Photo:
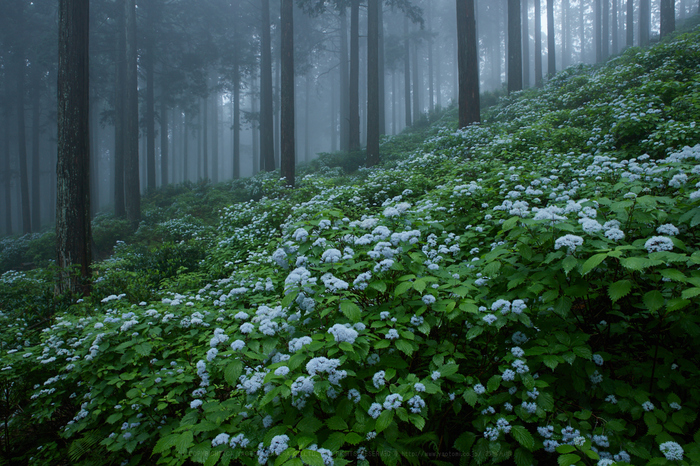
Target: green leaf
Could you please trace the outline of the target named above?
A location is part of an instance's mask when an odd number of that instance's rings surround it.
[[[476,439],[476,435],[471,432],[463,432],[457,439],[454,444],[454,448],[459,451],[463,453],[469,453],[470,450]]]
[[[341,449],[345,442],[345,434],[341,432],[333,432],[329,437],[323,444],[323,447],[328,449],[334,452]]]
[[[418,279],[413,283],[413,287],[417,292],[422,294],[425,289],[427,285],[426,281],[423,279]]]
[[[669,312],[674,312],[682,309],[686,307],[691,304],[691,300],[676,298],[670,299],[666,307]]]
[[[561,445],[556,448],[556,451],[561,454],[565,454],[575,452],[576,448],[575,447],[571,445],[565,444],[566,445]]]
[[[179,435],[175,443],[176,449],[180,454],[185,454],[193,444],[193,432],[190,430],[188,430]]]
[[[394,293],[395,297],[397,297],[405,293],[410,289],[412,288],[413,284],[412,282],[401,282],[396,288]]]
[[[659,309],[664,306],[665,300],[663,296],[660,291],[656,290],[652,290],[644,294],[643,301],[648,310],[653,312]]]
[[[106,422],[110,424],[113,424],[118,421],[123,417],[123,414],[119,412],[118,412],[111,415],[107,418]]]
[[[158,441],[154,447],[153,452],[155,454],[161,453],[171,448],[177,444],[179,437],[180,439],[180,434],[170,434],[158,440]]]
[[[568,317],[568,315],[572,305],[572,300],[567,297],[560,297],[557,301],[554,306],[554,312],[564,318]]]
[[[501,381],[501,376],[499,375],[493,375],[489,380],[487,384],[487,388],[488,392],[492,392],[491,393],[496,391],[500,385]]]
[[[408,356],[410,356],[413,352],[414,351],[413,347],[409,342],[405,340],[400,339],[395,341],[395,344],[398,349],[402,352]]]
[[[606,253],[597,254],[592,256],[583,263],[582,270],[582,275],[586,274],[595,268],[603,262],[603,260],[609,255]]]
[[[520,218],[516,216],[514,216],[505,221],[502,225],[502,229],[503,231],[507,231],[513,228],[517,223]]]
[[[543,361],[546,366],[553,370],[558,366],[559,362],[558,357],[553,355],[544,355],[543,357]]]
[[[517,448],[514,455],[514,459],[517,466],[531,466],[533,463],[533,455],[528,451],[522,448]]]
[[[326,423],[331,430],[335,430],[338,431],[342,430],[346,430],[348,429],[348,425],[345,420],[337,416],[333,416],[326,421]]]
[[[571,255],[567,255],[565,259],[563,260],[562,265],[564,271],[567,276],[569,272],[578,265],[578,261],[575,257]]]
[[[632,288],[632,282],[628,280],[620,280],[610,285],[608,289],[608,294],[611,300],[614,302],[628,295]]]
[[[325,466],[322,455],[317,451],[305,449],[300,452],[300,456],[302,461],[306,464],[310,466]]]
[[[323,422],[318,419],[314,417],[309,416],[304,418],[297,424],[297,428],[302,432],[311,433],[317,432],[323,425]]]
[[[700,295],[700,287],[693,287],[695,288],[690,288],[683,291],[681,295],[682,299],[690,299]]]
[[[351,432],[345,435],[345,442],[352,445],[357,445],[363,441],[364,441],[364,438],[358,434],[354,432]]]
[[[660,272],[661,276],[669,280],[683,283],[687,281],[687,277],[683,273],[676,269],[665,269]]]
[[[238,380],[241,374],[243,367],[242,361],[236,359],[230,362],[227,366],[224,373],[225,379],[230,385],[235,386],[238,384]]]
[[[458,371],[459,367],[457,364],[451,363],[452,364],[447,364],[439,368],[439,371],[443,377],[447,377],[454,374]]]
[[[361,318],[361,311],[359,307],[354,303],[350,301],[341,301],[340,306],[341,312],[350,320],[353,322],[358,322]]]
[[[569,466],[575,464],[581,460],[580,456],[576,454],[568,454],[561,456],[558,458],[558,462],[559,466]]]
[[[468,404],[473,407],[474,407],[476,403],[478,400],[478,395],[473,391],[475,390],[467,390],[463,393],[463,397]]]
[[[425,426],[426,421],[423,417],[417,414],[410,414],[409,418],[412,424],[417,428],[422,431]]]
[[[134,345],[134,350],[140,355],[144,357],[148,356],[151,352],[152,348],[152,345],[146,342],[144,342],[135,346]]]
[[[204,464],[204,466],[215,466],[221,456],[222,452],[220,451],[215,451],[210,454],[208,458]]]
[[[394,410],[384,410],[380,415],[376,421],[375,429],[377,433],[380,433],[386,429],[390,425],[393,420],[394,414]]]
[[[298,291],[294,291],[289,293],[283,298],[281,303],[282,307],[282,308],[286,308],[290,306],[294,301],[298,295]]]
[[[579,357],[590,360],[592,358],[592,354],[591,349],[585,346],[576,346],[572,348],[572,351]]]
[[[517,425],[511,427],[511,434],[515,440],[528,450],[532,451],[534,447],[535,442],[531,434],[524,426]]]

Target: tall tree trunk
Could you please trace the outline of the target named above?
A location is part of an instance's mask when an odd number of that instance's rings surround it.
[[[535,85],[539,87],[542,85],[543,76],[542,51],[542,36],[541,13],[541,0],[534,0],[535,10],[534,26],[535,30],[535,54],[534,58],[535,72]]]
[[[160,125],[161,139],[160,152],[161,158],[160,162],[161,168],[161,186],[165,186],[168,184],[169,176],[169,121],[168,114],[170,110],[167,103],[165,91],[161,97],[161,112]]]
[[[117,44],[115,62],[115,95],[114,108],[115,112],[114,139],[114,213],[117,218],[122,218],[126,217],[125,199],[125,191],[124,187],[125,177],[125,109],[126,67],[126,32],[125,17],[126,9],[122,7],[117,9],[117,21],[118,25]]]
[[[408,27],[408,18],[404,16],[404,95],[405,117],[405,125],[409,128],[412,124],[411,95],[410,59],[410,45]]]
[[[100,152],[99,145],[99,111],[94,95],[91,91],[90,100],[92,103],[89,109],[89,124],[90,132],[89,136],[90,144],[90,178],[91,182],[90,187],[90,204],[91,208],[90,213],[92,219],[96,216],[99,210],[99,192],[100,188],[99,177],[99,156]]]
[[[609,15],[610,11],[609,4],[609,0],[602,0],[601,10],[602,20],[602,34],[601,41],[602,55],[603,61],[607,60],[609,56],[610,32],[610,22]]]
[[[379,164],[379,140],[380,136],[379,125],[379,47],[379,14],[380,2],[377,0],[368,0],[368,18],[367,83],[367,158],[366,163],[368,168]]]
[[[396,75],[396,70],[392,68],[391,72],[392,84],[391,90],[392,108],[392,135],[397,135],[397,121],[398,117],[397,104],[397,97],[398,91]]]
[[[5,96],[7,104],[4,113],[5,120],[3,125],[4,129],[3,154],[3,173],[5,205],[5,231],[8,236],[12,234],[12,218],[11,177],[10,154],[10,139],[11,103],[11,92],[8,84],[6,80],[5,85]]]
[[[189,173],[189,137],[190,129],[188,117],[188,113],[185,109],[183,112],[183,137],[182,160],[182,166],[183,170],[182,175],[182,181],[184,182],[190,180]]]
[[[340,11],[340,57],[339,61],[340,81],[340,114],[339,118],[340,134],[340,151],[349,151],[349,71],[347,18],[346,9],[344,6]]]
[[[579,7],[579,25],[580,45],[581,43],[580,50],[580,62],[583,63],[585,62],[585,4],[584,0],[580,0]]]
[[[634,43],[634,0],[627,0],[626,5],[626,47],[633,47]]]
[[[33,68],[32,103],[32,197],[32,217],[31,221],[34,231],[39,231],[41,227],[41,198],[40,177],[41,169],[39,143],[40,145],[40,97],[41,75],[36,64]]]
[[[16,56],[16,71],[17,127],[19,162],[21,208],[23,232],[24,234],[32,232],[31,225],[31,215],[28,182],[27,155],[26,138],[25,105],[25,76],[26,66],[24,45],[21,39],[17,41]],[[17,4],[17,23],[20,31],[24,31],[24,8],[23,4]]]
[[[136,19],[135,0],[126,0],[124,4],[126,9],[125,14],[126,42],[126,83],[124,97],[125,112],[124,135],[125,143],[124,160],[125,182],[125,199],[126,215],[133,228],[137,227],[141,217],[140,206],[140,184],[139,161],[139,134],[138,121],[139,117],[138,104],[137,50],[136,43]]]
[[[209,140],[209,104],[208,106],[209,95],[202,100],[202,131],[201,136],[202,152],[200,161],[202,168],[203,176],[200,178],[204,180],[209,180],[209,148],[208,144]]]
[[[562,42],[561,53],[561,65],[562,69],[567,68],[569,63],[569,47],[570,45],[569,40],[570,26],[569,9],[567,5],[568,2],[562,2],[561,9]]]
[[[232,132],[233,172],[233,179],[238,179],[241,177],[240,168],[240,84],[240,67],[237,54],[234,62],[233,75],[232,112]]]
[[[660,12],[661,16],[660,21],[660,34],[661,38],[662,38],[675,31],[675,0],[660,0]]]
[[[529,0],[525,0],[521,11],[522,17],[522,49],[523,79],[523,87],[526,88],[530,87],[530,50],[529,45],[530,41],[529,32]]]
[[[441,87],[442,75],[442,70],[441,63],[442,59],[441,50],[442,50],[440,46],[438,46],[436,51],[435,82],[436,104],[437,108],[442,108],[442,97],[441,93],[442,85]]]
[[[411,49],[412,53],[411,62],[412,60],[413,78],[412,77],[413,85],[412,93],[413,97],[413,123],[417,122],[421,120],[423,116],[423,108],[421,102],[423,80],[421,75],[421,71],[418,61],[418,41],[413,39]]]
[[[379,49],[378,55],[379,65],[379,134],[381,135],[386,134],[386,74],[385,60],[384,21],[383,2],[380,1],[378,8],[378,17],[379,29],[378,33]]]
[[[212,147],[211,154],[212,152],[211,169],[211,179],[213,183],[218,183],[219,179],[218,175],[219,171],[219,109],[219,94],[217,89],[212,95],[212,116],[213,120],[211,125],[212,129]]]
[[[337,110],[336,106],[337,82],[335,75],[332,74],[330,78],[331,83],[330,98],[331,109],[330,116],[330,137],[331,135],[330,152],[337,152]]]
[[[349,99],[349,148],[351,151],[360,149],[360,126],[359,103],[359,0],[351,0],[350,50],[350,66]]]
[[[547,0],[547,20],[548,42],[548,75],[552,76],[556,73],[555,39],[554,12],[554,0]]]
[[[282,39],[281,62],[281,128],[280,132],[281,146],[281,174],[285,179],[288,186],[294,186],[295,182],[295,127],[294,114],[295,110],[294,93],[294,56],[293,13],[293,0],[281,0],[281,27]]]
[[[251,121],[252,137],[252,159],[253,165],[252,174],[254,175],[258,173],[260,168],[260,146],[259,142],[260,132],[260,128],[259,119]],[[253,115],[258,114],[258,103],[257,96],[258,92],[256,79],[252,84],[251,107],[251,111]]]
[[[618,0],[611,0],[611,14],[612,18],[611,27],[612,42],[611,47],[611,54],[617,54],[619,51],[619,23]]]
[[[89,0],[59,0],[59,55],[58,78],[58,143],[56,233],[57,262],[60,272],[56,285],[56,292],[89,293],[90,283],[91,243],[89,153]],[[76,277],[71,267],[78,266],[81,273]]]
[[[146,153],[147,171],[147,189],[151,190],[156,188],[155,124],[155,95],[154,84],[155,80],[154,73],[155,52],[154,45],[153,28],[151,24],[150,26],[145,27],[145,40],[144,65],[146,76],[146,107],[145,111],[146,127],[146,143],[147,149]],[[153,0],[145,1],[146,16],[149,22],[153,21],[154,17],[154,4]]]
[[[303,157],[299,157],[304,161],[307,162],[311,159],[310,138],[310,111],[311,89],[311,69],[305,74],[304,85],[305,83],[304,95],[304,148]]]
[[[261,64],[260,87],[260,132],[261,170],[267,171],[271,171],[275,170],[274,139],[273,103],[272,74],[271,41],[270,30],[271,25],[269,0],[261,0],[262,15],[261,30]]]
[[[521,4],[521,0],[508,0],[508,92],[512,92],[522,90],[523,78],[522,55]]]
[[[480,120],[478,57],[474,0],[456,0],[456,4],[459,80],[459,128],[465,127]]]
[[[649,45],[650,39],[650,18],[651,13],[650,10],[650,0],[640,0],[639,13],[638,23],[639,31],[639,45],[642,47]]]
[[[428,86],[429,100],[428,105],[429,113],[434,113],[434,78],[433,73],[434,69],[433,52],[433,40],[432,36],[433,32],[432,27],[432,11],[430,8],[430,2],[428,5]]]
[[[595,16],[594,25],[594,32],[595,56],[596,63],[601,63],[603,60],[603,50],[602,13],[602,0],[594,0],[594,12]]]

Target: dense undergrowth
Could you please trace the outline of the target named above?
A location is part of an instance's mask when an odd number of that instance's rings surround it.
[[[458,131],[448,112],[438,124],[424,128],[424,142],[407,153],[401,136],[384,142],[385,167],[344,171],[353,164],[328,155],[302,173],[295,190],[286,190],[274,174],[213,186],[205,184],[174,187],[150,194],[142,227],[95,267],[94,294],[76,302],[56,301],[50,290],[51,267],[1,275],[2,337],[2,444],[5,461],[34,464],[311,464],[555,464],[700,464],[699,400],[700,186],[700,32],[697,28],[647,50],[631,49],[602,67],[577,66],[560,73],[540,89],[514,93],[487,111],[483,124]],[[118,222],[104,218],[104,245],[119,236]]]

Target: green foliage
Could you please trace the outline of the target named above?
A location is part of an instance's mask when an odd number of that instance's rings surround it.
[[[190,464],[441,464],[695,464],[700,462],[699,412],[700,260],[697,237],[700,220],[700,144],[692,124],[699,110],[680,101],[700,84],[697,31],[647,50],[630,49],[605,68],[574,67],[556,76],[540,91],[513,93],[487,112],[486,123],[455,131],[449,112],[439,124],[418,131],[423,143],[407,150],[416,134],[385,140],[386,166],[350,174],[328,167],[304,174],[295,190],[286,190],[275,173],[213,187],[207,184],[180,186],[177,202],[167,202],[151,192],[153,207],[136,234],[139,244],[117,243],[111,258],[97,266],[93,295],[57,314],[44,331],[31,331],[24,314],[3,312],[3,375],[18,388],[1,412],[15,426],[34,425],[41,450],[24,454],[31,464],[94,464],[107,457],[111,463],[179,465]],[[32,286],[46,291],[48,279],[33,284],[29,275],[5,274],[7,299],[18,303]],[[196,215],[198,199],[223,202],[226,190],[242,202]]]

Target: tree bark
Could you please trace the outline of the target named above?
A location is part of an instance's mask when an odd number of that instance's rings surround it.
[[[29,233],[32,231],[31,224],[31,215],[28,182],[27,156],[26,135],[25,108],[25,81],[26,61],[23,40],[20,38],[17,42],[17,47],[15,51],[16,69],[17,130],[20,184],[21,209],[23,233]],[[17,7],[17,23],[20,31],[24,30],[24,5],[18,2]]]
[[[412,55],[411,59],[412,63],[413,77],[412,79],[413,83],[412,93],[413,99],[413,122],[415,123],[421,120],[423,116],[423,108],[421,102],[421,90],[423,82],[418,61],[418,41],[413,39],[411,49]]]
[[[359,150],[361,145],[360,140],[359,90],[359,0],[351,0],[350,50],[350,71],[349,94],[349,151]]]
[[[261,0],[262,15],[261,32],[261,64],[260,87],[260,102],[261,106],[260,111],[260,169],[266,171],[271,171],[275,170],[273,104],[271,42],[270,29],[271,25],[269,0]]]
[[[211,179],[213,183],[218,183],[219,179],[218,175],[219,171],[219,99],[219,95],[218,90],[215,90],[212,96],[212,123],[211,125],[212,129],[211,133],[212,143],[212,147],[211,154],[212,152],[211,169]]]
[[[153,30],[152,22],[154,18],[154,0],[147,0],[145,4],[147,19],[151,24],[145,28],[145,40],[144,65],[146,76],[146,107],[145,111],[146,129],[146,143],[147,149],[146,153],[147,171],[147,189],[152,190],[156,188],[155,133],[155,111],[154,68],[155,56]]]
[[[553,9],[554,0],[547,0],[547,20],[548,42],[548,75],[553,76],[556,72],[555,38],[554,13],[554,7]]]
[[[4,123],[3,160],[3,174],[4,186],[5,208],[5,231],[8,236],[12,234],[12,215],[11,182],[10,149],[10,131],[11,111],[11,94],[8,83],[5,81],[5,96],[7,105],[4,112],[5,119]]]
[[[125,145],[125,102],[124,102],[126,83],[126,41],[125,8],[117,8],[117,19],[118,27],[116,55],[115,60],[115,95],[114,108],[115,112],[114,139],[114,213],[117,218],[122,218],[126,217],[124,182],[125,180],[124,167]]]
[[[521,5],[521,0],[508,0],[508,93],[512,92],[522,90],[523,79],[522,54]]]
[[[428,81],[429,101],[428,103],[429,113],[434,113],[434,78],[433,73],[434,69],[433,44],[433,40],[432,36],[433,32],[432,27],[432,11],[430,8],[430,2],[428,5],[428,24],[429,22],[428,31]]]
[[[281,27],[282,39],[281,62],[281,119],[280,123],[281,163],[281,173],[288,186],[295,186],[295,136],[294,67],[293,4],[293,0],[281,0]]]
[[[233,75],[232,110],[232,129],[233,133],[232,138],[233,150],[233,179],[239,179],[241,175],[240,170],[240,84],[240,67],[237,55],[234,61]]]
[[[458,44],[459,90],[459,127],[463,128],[473,123],[480,122],[479,80],[476,26],[474,4],[474,0],[456,0],[456,8]]]
[[[535,85],[539,87],[542,85],[543,76],[542,51],[542,36],[541,13],[541,0],[534,0],[535,10],[534,26],[535,30],[535,54],[534,58],[535,70]]]
[[[161,97],[160,124],[161,139],[160,152],[161,158],[160,162],[161,168],[161,186],[165,186],[168,184],[169,176],[169,121],[168,114],[170,110],[167,103],[165,91]]]
[[[611,54],[617,54],[619,51],[619,27],[618,20],[619,22],[618,4],[618,0],[611,0],[611,14],[612,18],[611,27],[611,34],[612,38],[611,47]]]
[[[638,23],[639,31],[639,45],[642,47],[649,45],[650,39],[650,0],[640,0],[639,13]]]
[[[530,87],[530,50],[529,45],[530,41],[529,30],[529,0],[525,0],[521,10],[522,18],[522,43],[523,85],[524,89]]]
[[[202,154],[199,162],[202,167],[202,175],[201,179],[205,180],[209,180],[209,148],[208,144],[209,140],[209,107],[208,105],[209,95],[202,100],[202,130],[201,134]]]
[[[186,110],[183,113],[183,138],[182,161],[182,165],[183,169],[182,176],[182,181],[184,182],[189,180],[189,137],[190,129],[189,125],[188,114]]]
[[[405,117],[405,123],[406,127],[410,127],[412,123],[411,96],[410,58],[410,45],[408,31],[408,18],[404,16],[404,95]]]
[[[386,95],[385,56],[384,37],[383,2],[379,0],[378,13],[378,21],[379,27],[378,34],[379,50],[378,54],[379,66],[379,134],[381,135],[386,134]]]
[[[349,83],[348,42],[347,19],[346,8],[342,7],[340,11],[340,57],[339,61],[340,81],[340,114],[339,118],[340,136],[340,151],[349,151]]]
[[[634,0],[627,0],[626,7],[626,47],[633,47],[634,43]]]
[[[609,0],[602,0],[601,8],[602,30],[601,42],[602,56],[603,61],[607,60],[609,56],[610,34],[610,23],[609,14],[610,10],[609,5]]]
[[[377,0],[368,0],[368,19],[367,82],[367,157],[366,162],[368,168],[379,164],[379,141],[380,137],[379,118],[379,20],[379,14],[380,2]]]
[[[36,64],[33,71],[32,112],[32,205],[32,217],[31,221],[34,231],[39,231],[41,227],[41,198],[40,175],[41,166],[39,146],[40,144],[40,115],[41,111],[40,104],[40,97],[41,75]]]
[[[89,141],[89,0],[59,0],[59,55],[58,78],[58,147],[56,229],[57,263],[60,271],[55,291],[59,294],[67,292],[88,294],[90,290],[91,236],[90,208]],[[79,276],[74,273],[73,267],[79,267]]]
[[[126,83],[124,97],[125,112],[124,135],[125,143],[124,160],[125,182],[125,203],[127,219],[135,230],[138,226],[141,217],[140,204],[140,188],[139,155],[138,145],[139,141],[139,134],[138,121],[139,117],[138,104],[137,48],[136,43],[136,21],[135,0],[126,0],[124,4],[126,9],[125,16],[126,42]]]
[[[675,31],[675,0],[660,0],[660,12],[661,16],[660,21],[660,34],[661,38],[662,38]]]

